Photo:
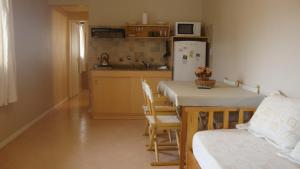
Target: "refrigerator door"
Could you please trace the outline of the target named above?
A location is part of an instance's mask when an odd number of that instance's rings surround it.
[[[173,80],[180,81],[194,81],[196,78],[194,71],[196,68],[200,66],[205,67],[206,65],[206,42],[194,41],[175,41],[174,44],[174,65]]]

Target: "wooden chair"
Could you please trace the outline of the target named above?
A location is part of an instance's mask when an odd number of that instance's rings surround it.
[[[146,115],[146,116],[149,126],[148,130],[149,130],[150,145],[150,149],[153,149],[155,152],[155,162],[152,162],[151,165],[156,166],[161,166],[178,165],[178,161],[172,162],[160,162],[159,159],[159,151],[162,150],[167,150],[169,149],[164,149],[166,145],[160,145],[158,142],[157,135],[157,131],[160,130],[171,130],[175,131],[176,135],[176,143],[175,147],[178,151],[179,153],[179,139],[180,121],[177,116],[178,115],[159,115],[156,110],[157,110],[155,107],[158,102],[156,98],[154,97],[151,89],[149,85],[144,81],[143,80],[142,85],[142,86],[146,96],[146,100],[150,115]],[[171,112],[169,113],[173,113],[175,112]],[[172,150],[175,148],[171,149]]]
[[[241,110],[232,112],[239,112],[236,114],[231,114],[227,117],[227,113],[228,115],[229,113],[225,112],[223,118],[220,113],[218,114],[215,113],[215,118],[217,119],[212,119],[213,121],[213,126],[215,129],[222,128],[223,125],[228,125],[224,123],[227,122],[230,126],[234,126],[238,123],[241,123],[245,120],[243,119],[248,120],[252,117],[250,112],[253,112],[253,108],[244,107],[239,109]],[[238,80],[236,81],[229,80],[227,77],[225,77],[223,82],[228,85],[231,86],[236,87],[240,87],[245,90],[259,94],[260,88],[259,86],[253,87],[245,84],[241,81]],[[208,116],[208,114],[202,113],[203,114],[199,116],[201,117],[202,128],[209,128],[209,126],[205,123],[209,121]]]
[[[200,128],[203,129],[207,128],[208,118],[208,114],[204,112],[201,112],[199,118],[200,116],[200,122],[201,120],[200,126],[201,124]],[[223,122],[222,118],[225,118],[220,115],[222,114],[216,114],[216,119],[213,120],[214,122],[213,126],[216,128],[221,128],[222,124],[223,126]],[[236,81],[229,80],[226,76],[223,81],[225,84],[233,87],[237,87],[239,86],[239,82],[238,80]]]
[[[176,115],[176,107],[171,106],[171,103],[170,103],[168,98],[164,96],[163,96],[156,92],[152,92],[153,96],[157,102],[157,105],[153,108],[155,108],[157,114],[162,115]],[[146,95],[144,91],[145,90],[141,90],[143,91],[144,104],[142,107],[144,112],[145,118],[145,128],[144,135],[147,136],[149,135],[148,131],[148,125],[149,127],[148,121],[146,118],[147,115],[150,115],[150,113],[149,109],[147,105],[147,100]],[[171,132],[170,130],[166,131],[168,132],[169,142],[172,143],[172,137]],[[148,83],[143,79],[141,79],[141,85],[143,85],[143,82]]]

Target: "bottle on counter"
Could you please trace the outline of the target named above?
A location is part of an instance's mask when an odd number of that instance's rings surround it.
[[[148,14],[145,12],[143,12],[142,19],[142,24],[144,24],[144,25],[148,24]]]

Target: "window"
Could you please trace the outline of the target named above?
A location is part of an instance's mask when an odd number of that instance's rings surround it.
[[[85,60],[86,50],[86,46],[85,29],[85,24],[84,22],[80,22],[79,25],[79,44],[80,48],[79,46],[80,54],[80,72],[82,72],[86,71],[86,64]]]
[[[3,106],[13,102],[17,101],[16,84],[15,56],[14,47],[13,24],[12,9],[11,0],[1,0],[0,3],[0,106]]]
[[[80,58],[83,59],[85,58],[85,43],[84,28],[84,23],[80,23],[79,29],[80,35]]]

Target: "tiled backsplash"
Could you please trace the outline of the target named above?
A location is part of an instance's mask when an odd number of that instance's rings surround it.
[[[97,58],[100,57],[101,53],[105,52],[109,53],[110,57],[110,64],[126,65],[130,65],[132,64],[137,65],[142,64],[142,61],[150,62],[154,65],[163,65],[163,56],[165,53],[166,49],[165,45],[165,41],[157,39],[109,39],[91,38],[89,42],[89,46],[88,63],[90,70],[96,64],[100,63]]]

